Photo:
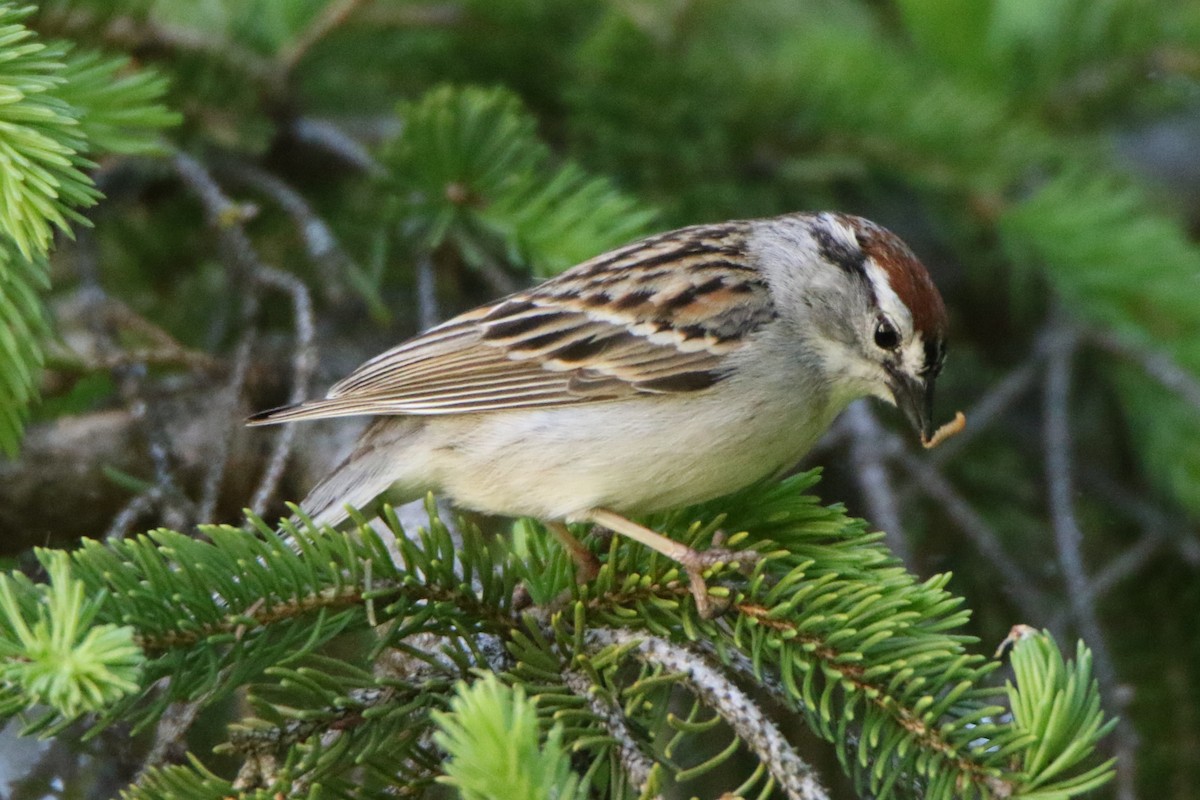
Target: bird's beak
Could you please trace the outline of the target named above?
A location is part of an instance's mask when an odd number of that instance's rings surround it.
[[[934,381],[901,373],[898,369],[889,368],[889,387],[893,394],[895,404],[904,414],[920,435],[922,442],[929,441],[933,431],[932,417],[933,405]]]

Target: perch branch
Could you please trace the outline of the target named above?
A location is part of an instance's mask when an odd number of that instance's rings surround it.
[[[629,780],[637,789],[640,797],[644,797],[655,765],[640,749],[620,707],[609,698],[582,673],[574,670],[565,670],[563,674],[566,685],[572,692],[586,701],[593,714],[602,724],[616,743],[620,762]],[[652,799],[659,800],[659,795]]]
[[[699,699],[717,711],[743,742],[755,752],[775,781],[790,800],[828,800],[829,796],[812,768],[801,759],[776,725],[765,716],[754,701],[699,654],[687,648],[656,637],[619,629],[599,628],[586,632],[585,637],[588,646],[596,651],[611,646],[633,645],[632,653],[642,661],[682,675]]]

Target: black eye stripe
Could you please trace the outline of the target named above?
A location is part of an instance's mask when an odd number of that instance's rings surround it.
[[[923,372],[935,377],[940,371],[945,358],[945,349],[944,342],[939,339],[931,339],[924,342],[924,359]]]

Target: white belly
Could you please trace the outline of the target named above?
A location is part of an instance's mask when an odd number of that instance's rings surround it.
[[[819,414],[810,413],[815,404],[791,387],[791,397],[752,404],[728,382],[713,392],[597,403],[540,410],[517,410],[485,414],[426,418],[424,432],[409,454],[414,480],[400,482],[441,490],[462,506],[491,513],[568,520],[593,508],[605,508],[626,514],[638,514],[691,504],[729,493],[793,465],[808,450],[842,408],[829,402],[818,402]]]

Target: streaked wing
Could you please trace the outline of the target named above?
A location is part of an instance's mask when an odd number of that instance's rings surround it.
[[[589,260],[536,287],[459,316],[368,361],[330,389],[327,398],[268,412],[251,419],[252,423],[362,414],[447,414],[613,400],[634,395],[699,391],[711,386],[726,376],[725,356],[743,346],[747,336],[775,316],[767,286],[745,257],[746,222],[687,228],[647,239]]]

